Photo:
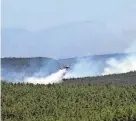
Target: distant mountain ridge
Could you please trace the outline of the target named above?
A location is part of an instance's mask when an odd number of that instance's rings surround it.
[[[112,53],[110,54],[95,55],[85,56],[79,57],[75,57],[60,59],[55,59],[48,57],[9,57],[1,58],[1,62],[2,66],[6,64],[20,65],[23,64],[23,65],[31,63],[31,62],[36,65],[37,64],[42,63],[40,62],[44,63],[43,62],[45,63],[49,61],[55,62],[56,63],[60,63],[60,68],[62,64],[63,65],[67,65],[71,64],[76,63],[77,60],[84,59],[89,59],[93,61],[96,60],[94,61],[102,60],[100,61],[105,61],[110,58],[117,58],[117,59],[128,56],[129,55],[136,55],[136,53]]]
[[[94,57],[98,57],[103,56],[103,57],[107,56],[111,56],[111,57],[115,56],[119,56],[123,55],[121,56],[125,55],[124,56],[132,54],[131,55],[133,54],[134,56],[136,53],[136,52],[132,52],[134,53],[113,53],[101,54],[91,55],[83,56],[79,56],[67,58],[64,58],[54,59],[57,60],[69,59],[82,58]],[[25,56],[27,57],[23,56],[25,57],[22,56],[18,57],[12,56],[8,56],[10,57],[1,57],[1,59],[25,59],[36,58],[34,59],[39,58],[52,59],[54,58],[50,57],[45,57],[43,56],[44,57],[38,56],[32,57],[34,56],[30,57]]]
[[[107,54],[95,55],[85,56],[79,57],[67,58],[63,59],[59,59],[59,62],[63,64],[71,64],[76,62],[76,60],[81,59],[86,59],[95,60],[99,61],[97,60],[105,61],[110,58],[117,58],[117,59],[128,56],[129,55],[136,55],[136,53],[110,53],[112,54]]]
[[[7,57],[11,55],[14,56],[19,57],[21,53],[21,56],[27,56],[27,58],[30,54],[32,57],[39,56],[44,57],[42,56],[51,57],[49,56],[54,57],[61,58],[59,57],[65,58],[77,55],[78,57],[79,55],[84,56],[86,52],[87,53],[91,52],[93,54],[98,54],[98,53],[102,54],[107,52],[111,53],[116,52],[124,52],[124,51],[129,45],[119,36],[114,33],[108,28],[107,28],[103,25],[91,22],[81,22],[77,23],[74,23],[66,25],[54,27],[47,29],[39,31],[33,32],[27,30],[21,29],[13,29],[15,28],[7,29],[2,29],[2,56]]]

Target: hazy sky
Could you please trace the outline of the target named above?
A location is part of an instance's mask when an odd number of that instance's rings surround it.
[[[107,24],[114,24],[111,26],[125,26],[127,27],[135,25],[136,27],[136,0],[111,0],[113,1],[105,0],[54,0],[2,0],[2,22],[3,26],[7,28],[11,27],[15,28],[24,28],[30,30],[39,30],[56,25],[67,23],[75,21],[80,21],[93,20],[102,21],[106,23]]]
[[[101,23],[108,28],[118,36],[123,36],[121,32],[124,31],[128,31],[131,37],[131,31],[135,31],[136,29],[136,0],[82,0],[2,0],[2,28],[15,29],[15,28],[24,29],[37,32],[41,30],[45,30],[52,27],[56,26],[67,25],[67,24],[75,22],[92,21],[96,22]],[[92,52],[88,50],[84,50],[89,43],[91,45],[92,40],[88,40],[86,44],[85,42],[82,48],[81,46],[77,53],[72,53],[65,56],[80,56],[80,53],[85,54],[90,53]],[[15,56],[20,54],[20,56],[28,56],[30,55],[25,54],[21,55],[20,51],[15,55],[13,49],[12,54],[9,49],[10,54],[7,51],[9,57],[10,56]],[[47,55],[53,56],[60,57],[64,57],[64,53],[63,53],[61,52],[65,50],[59,50],[60,54],[56,53],[56,54],[51,55],[48,53]],[[41,54],[41,50],[38,51],[36,55],[33,54],[33,56],[37,56],[39,55],[46,56],[46,55]],[[58,41],[58,50],[62,45],[56,38],[56,41]],[[32,54],[39,50],[31,50]],[[7,45],[8,46],[3,46],[3,48],[12,48]],[[3,52],[5,57],[6,56],[6,52]],[[69,44],[70,40],[65,43]],[[37,46],[38,42],[39,41],[34,41],[37,42],[36,44]],[[125,42],[130,40],[128,39],[129,40],[124,40]],[[57,51],[55,50],[54,50],[54,54]],[[41,43],[45,45],[45,42]],[[76,47],[71,45],[71,49],[72,47]],[[107,51],[108,54],[108,48],[106,51]],[[27,44],[28,42],[24,43]],[[5,41],[4,38],[3,41]],[[135,38],[130,38],[133,39]]]

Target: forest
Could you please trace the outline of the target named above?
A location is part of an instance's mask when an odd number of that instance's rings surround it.
[[[8,82],[4,80],[1,81],[1,111],[2,121],[136,121],[136,87],[135,83],[93,83],[91,80],[97,80],[112,79],[117,79],[113,82],[117,82],[120,78],[128,80],[128,82],[131,81],[131,77],[136,77],[136,72],[129,72],[131,73],[122,74],[108,75],[105,79],[105,76],[101,76],[96,78],[94,77],[90,77],[64,80],[64,83],[60,84],[47,84],[49,85],[37,84],[37,85],[25,83],[16,83]],[[78,81],[83,83],[76,83]],[[134,82],[134,78],[133,78],[132,82]],[[69,83],[73,81],[74,83]],[[90,83],[86,83],[90,81]],[[85,83],[84,82],[85,79]]]
[[[80,84],[89,84],[87,83],[96,84],[114,84],[118,85],[123,84],[136,84],[136,71],[132,71],[125,73],[113,74],[97,76],[86,77],[82,78],[78,78],[64,79],[64,83]]]

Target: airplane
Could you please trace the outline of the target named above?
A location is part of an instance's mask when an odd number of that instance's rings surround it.
[[[62,69],[66,69],[66,70],[70,68],[70,66],[64,65],[63,66],[61,69],[62,71]]]

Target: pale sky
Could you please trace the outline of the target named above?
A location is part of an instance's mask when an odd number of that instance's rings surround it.
[[[109,29],[111,33],[125,43],[129,43],[130,39],[136,39],[131,36],[131,32],[135,34],[136,33],[132,32],[136,30],[136,0],[80,0],[2,0],[2,28],[10,29],[19,29],[37,33],[43,31],[52,29],[54,32],[53,27],[59,27],[67,25],[69,26],[70,23],[81,23],[87,21],[91,22],[92,20],[95,24],[97,23],[106,28],[107,32]],[[39,39],[42,36],[38,35],[38,39],[38,40],[29,40],[29,43],[25,40],[15,40],[19,42],[23,41],[24,46],[28,47],[28,44],[32,43],[35,42],[35,45],[33,45],[33,48],[30,53],[26,51],[27,48],[23,50],[18,47],[18,54],[11,43],[11,45],[6,44],[6,42],[10,41],[14,41],[15,45],[16,43],[14,38],[11,40],[9,38],[5,40],[5,37],[2,38],[3,44],[3,49],[2,55],[5,56],[42,56],[59,57],[63,57],[80,56],[85,55],[88,53],[101,53],[99,52],[89,50],[89,44],[91,48],[92,40],[94,44],[95,39],[90,39],[86,37],[84,31],[81,31],[80,35],[82,39],[87,38],[84,44],[84,40],[80,40],[82,44],[77,48],[77,52],[73,52],[76,45],[72,45],[73,40],[72,35],[69,34],[70,38],[65,40],[65,44],[72,48],[70,53],[65,48],[59,49],[62,47],[62,43],[60,42],[60,38],[63,39],[66,37],[64,32],[63,38],[57,35],[52,38],[54,34],[50,33],[50,38],[48,34],[48,36],[45,43],[44,37],[40,40]],[[50,48],[46,50],[46,55],[45,52],[39,49],[45,44],[46,45],[49,40],[54,42],[55,40],[58,46],[54,48],[55,44],[50,44],[54,50],[50,50]],[[114,50],[111,50],[111,46],[102,52],[106,53],[110,52],[114,52]],[[118,47],[117,46],[117,50],[122,51],[126,48],[126,45],[122,46]],[[126,35],[123,34],[124,30],[128,34],[127,39],[124,39]],[[79,41],[79,37],[75,37],[75,41]],[[75,31],[78,36],[79,32],[77,32],[79,25]],[[109,43],[112,43],[109,36]],[[34,47],[38,48],[36,51]],[[105,47],[99,49],[103,50]],[[7,31],[4,31],[4,35]],[[113,38],[112,34],[110,38]],[[39,40],[41,43],[41,45],[39,44]],[[122,47],[122,49],[118,49],[118,48]],[[65,32],[70,31],[69,29]],[[114,48],[116,49],[116,44]],[[35,46],[38,44],[39,46]],[[84,29],[87,30],[82,26]]]

